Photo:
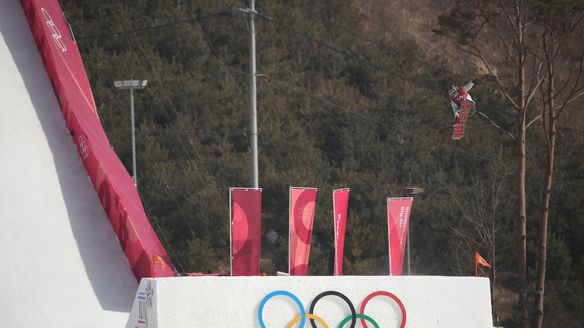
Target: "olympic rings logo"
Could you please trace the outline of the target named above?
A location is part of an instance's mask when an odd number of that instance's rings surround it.
[[[351,312],[351,314],[343,319],[337,328],[344,328],[346,324],[350,321],[350,328],[354,328],[359,318],[363,328],[368,328],[367,321],[376,328],[380,328],[374,319],[369,316],[365,315],[365,308],[369,301],[375,297],[380,296],[387,296],[398,304],[401,311],[402,320],[399,328],[404,328],[406,323],[406,312],[405,307],[401,300],[395,295],[386,291],[376,291],[366,296],[361,305],[360,309],[360,313],[356,313],[355,307],[348,297],[337,291],[330,290],[321,293],[314,298],[310,306],[309,313],[307,313],[298,297],[290,292],[283,290],[278,290],[268,294],[262,300],[258,312],[258,318],[261,328],[266,328],[263,318],[263,313],[266,303],[272,298],[276,296],[285,296],[292,299],[298,306],[300,310],[300,314],[295,317],[288,323],[287,328],[293,328],[298,323],[300,328],[305,326],[307,319],[309,319],[312,328],[317,328],[315,321],[319,323],[324,328],[329,328],[328,324],[320,317],[314,314],[315,307],[319,300],[327,296],[335,296],[340,298],[346,302]]]
[[[80,136],[79,139],[79,150],[82,156],[83,160],[87,159],[87,158],[89,155],[89,148],[87,144],[86,140],[84,136]]]

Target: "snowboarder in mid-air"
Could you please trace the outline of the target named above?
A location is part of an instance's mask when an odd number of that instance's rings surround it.
[[[458,122],[460,115],[460,107],[465,99],[472,103],[474,108],[474,101],[468,92],[472,89],[474,85],[478,85],[479,81],[478,79],[475,79],[461,87],[457,87],[453,85],[449,89],[448,93],[450,97],[451,104],[453,111],[455,122],[456,123]]]
[[[475,105],[474,101],[468,92],[472,89],[473,86],[478,84],[478,79],[475,79],[461,87],[451,86],[448,92],[450,99],[454,117],[454,122],[452,139],[457,140],[461,139],[464,135],[465,122]]]

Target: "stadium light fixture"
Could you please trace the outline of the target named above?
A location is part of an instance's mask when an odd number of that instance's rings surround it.
[[[130,90],[131,123],[132,145],[132,166],[133,170],[132,175],[132,179],[135,187],[137,187],[137,177],[136,158],[135,135],[134,105],[134,98],[133,94],[134,90],[143,89],[147,86],[148,80],[135,80],[122,80],[114,81],[114,87],[120,90]]]

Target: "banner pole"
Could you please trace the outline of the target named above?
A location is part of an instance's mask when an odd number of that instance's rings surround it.
[[[292,213],[291,204],[292,190],[292,186],[289,186],[289,232],[288,251],[288,274],[291,275],[291,229],[292,219],[291,215]]]
[[[389,273],[390,277],[392,275],[391,250],[391,238],[389,218],[390,213],[389,212],[389,204],[390,198],[387,198],[386,201],[387,210],[386,217],[387,224],[388,238],[389,265]]]
[[[411,268],[410,245],[410,220],[408,220],[407,237],[407,251],[408,269],[408,275],[411,275]]]
[[[335,190],[333,190],[333,218],[334,238],[334,260],[333,264],[334,266],[333,271],[333,275],[336,276],[337,274],[337,227],[335,221],[336,223],[336,217],[335,196]]]
[[[229,230],[230,234],[229,239],[229,248],[230,268],[230,276],[234,275],[233,274],[232,267],[233,254],[232,253],[232,242],[233,244],[232,237],[232,192],[233,188],[230,188],[229,191]]]
[[[477,255],[475,252],[475,277],[478,277],[478,266]]]

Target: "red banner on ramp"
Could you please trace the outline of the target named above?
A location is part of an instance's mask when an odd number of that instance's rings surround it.
[[[410,196],[405,198],[387,198],[388,234],[389,256],[390,275],[402,275],[403,259],[407,236],[407,232],[409,228],[409,221],[413,200]]]
[[[150,224],[147,218],[137,191],[127,171],[113,150],[100,122],[86,72],[78,49],[70,29],[57,0],[21,0],[31,30],[42,57],[44,65],[59,101],[67,126],[71,133],[85,167],[135,275],[138,280],[145,277],[164,277],[175,276],[174,269],[165,251]]]
[[[317,190],[313,188],[307,188],[291,187],[289,197],[290,197],[289,206],[289,222],[290,226],[289,233],[289,275],[307,275],[308,271],[308,263],[314,218]]]
[[[247,276],[260,275],[260,258],[261,236],[261,189],[230,188],[231,236],[231,276]]]
[[[342,265],[343,263],[344,246],[346,227],[346,221],[348,208],[349,188],[334,190],[333,193],[333,201],[334,223],[334,232],[335,236],[334,241],[335,252],[334,265],[334,275],[343,275]]]

